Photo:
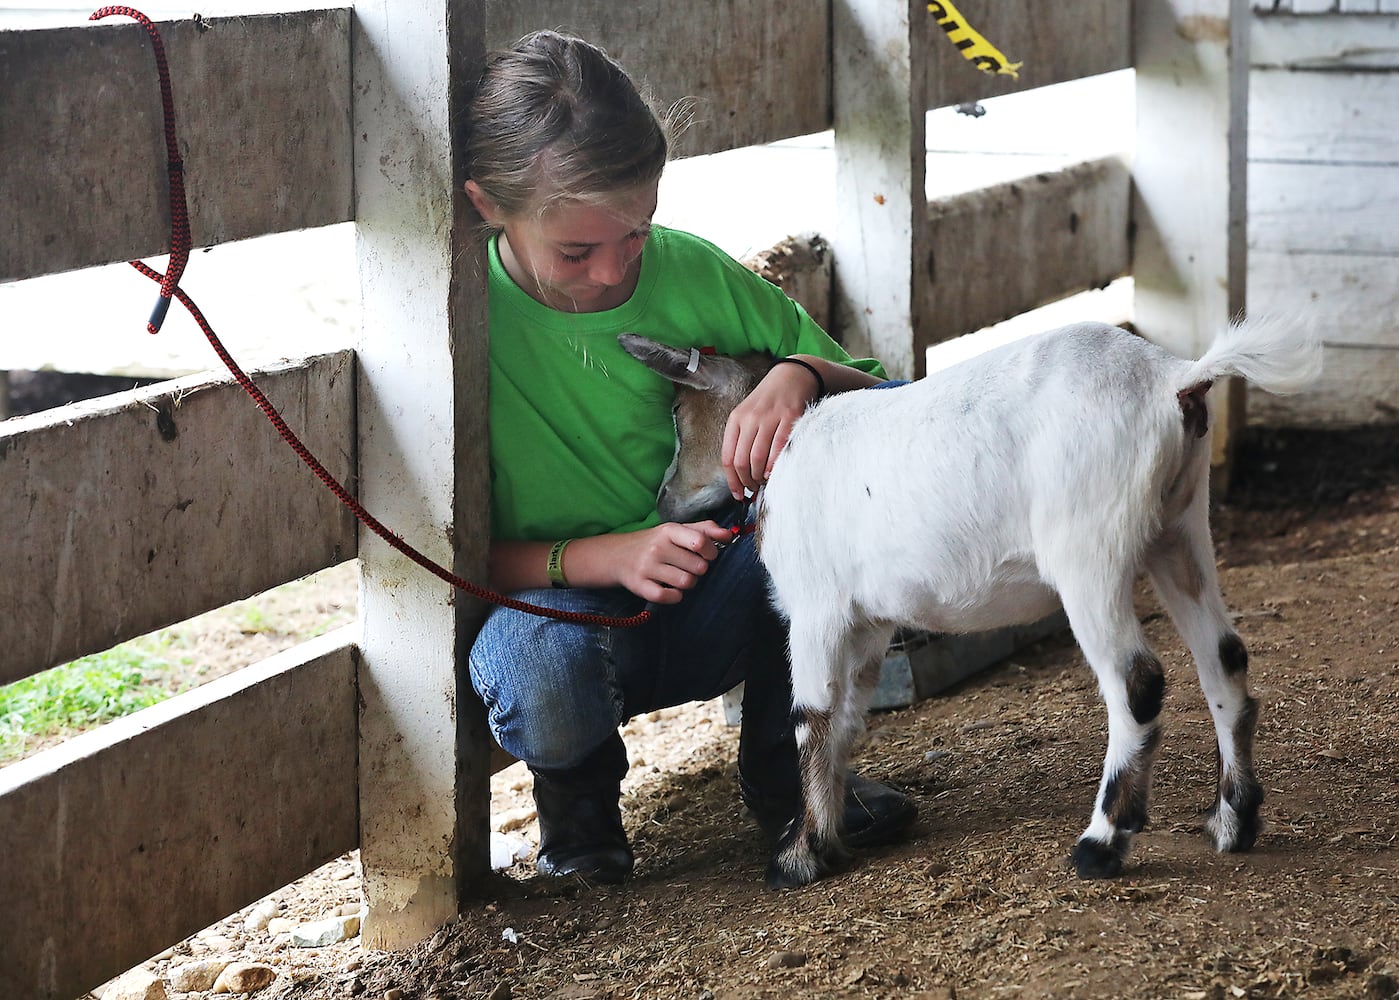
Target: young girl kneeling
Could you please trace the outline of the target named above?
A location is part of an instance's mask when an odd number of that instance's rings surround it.
[[[470,653],[470,673],[497,742],[532,770],[541,836],[536,865],[541,873],[616,884],[630,875],[634,862],[619,813],[620,783],[629,765],[618,727],[638,714],[719,695],[745,683],[738,766],[741,797],[769,835],[778,835],[800,803],[784,626],[771,609],[752,534],[722,548],[741,505],[694,523],[661,523],[656,494],[675,451],[671,384],[624,353],[616,336],[632,331],[681,348],[712,347],[722,355],[766,351],[776,358],[797,357],[807,365],[776,364],[726,426],[725,467],[735,496],[760,487],[795,421],[818,394],[872,385],[882,373],[875,360],[853,360],[781,291],[696,236],[651,224],[668,146],[665,130],[626,74],[598,48],[577,39],[541,31],[490,57],[466,121],[467,194],[493,232],[489,243],[490,429],[492,488],[491,586],[536,604],[606,616],[630,616],[649,604],[651,620],[633,629],[566,623],[499,607],[490,614]],[[886,786],[850,776],[845,820],[846,842],[863,847],[896,839],[914,818],[914,804]]]

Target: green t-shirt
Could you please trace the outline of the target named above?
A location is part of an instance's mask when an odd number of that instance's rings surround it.
[[[637,333],[680,348],[713,346],[720,355],[767,351],[778,357],[802,352],[838,361],[883,377],[876,360],[853,361],[801,308],[778,289],[712,245],[692,235],[655,226],[645,244],[637,289],[625,304],[607,311],[576,314],[553,310],[528,297],[505,271],[494,238],[489,249],[490,427],[492,485],[492,537],[504,540],[545,540],[635,530],[659,523],[655,495],[675,452],[671,383],[625,353],[616,340],[621,332]]]

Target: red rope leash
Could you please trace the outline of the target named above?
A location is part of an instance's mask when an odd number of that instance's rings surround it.
[[[172,96],[163,45],[156,27],[145,15],[127,6],[110,6],[99,9],[90,16],[91,21],[115,14],[131,17],[141,23],[151,38],[160,79],[169,167],[172,226],[170,265],[164,275],[140,261],[129,261],[132,267],[161,285],[160,297],[147,328],[150,333],[157,332],[166,315],[172,295],[187,309],[222,362],[297,455],[364,526],[388,543],[392,548],[452,586],[484,601],[512,609],[563,621],[614,627],[633,627],[650,620],[649,610],[625,618],[554,609],[514,599],[471,583],[428,558],[377,520],[309,451],[254,382],[235,362],[193,300],[178,285],[190,253],[191,238],[181,164],[177,151]]]
[[[164,114],[164,131],[167,154],[167,170],[172,233],[170,261],[166,274],[158,278],[160,285],[159,297],[147,325],[148,332],[154,334],[159,331],[168,312],[170,301],[184,272],[189,257],[191,241],[183,174],[183,164],[178,151],[172,93],[164,46],[158,30],[146,15],[128,6],[115,5],[100,8],[88,17],[92,22],[113,15],[128,16],[142,25],[150,39],[156,61]]]

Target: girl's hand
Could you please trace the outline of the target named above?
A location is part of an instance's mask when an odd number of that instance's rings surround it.
[[[562,568],[569,586],[599,588],[622,586],[644,600],[660,604],[679,603],[684,591],[693,587],[719,552],[718,544],[731,539],[731,531],[711,520],[687,524],[665,523],[633,533],[614,533],[571,539],[563,551]],[[489,583],[495,589],[506,593],[551,585],[545,568],[553,543],[546,541],[493,541],[489,553]]]
[[[695,586],[719,551],[718,544],[731,539],[731,531],[711,520],[684,524],[669,522],[641,531],[610,537],[613,548],[611,558],[618,574],[617,583],[644,600],[659,604],[675,604],[681,602],[685,591]]]
[[[736,500],[742,500],[745,488],[754,494],[767,479],[777,458],[787,441],[794,423],[817,397],[818,387],[811,373],[796,364],[779,364],[774,366],[744,401],[732,411],[726,425],[722,453],[722,463],[731,492]]]

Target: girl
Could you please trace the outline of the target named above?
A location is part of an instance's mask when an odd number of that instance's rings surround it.
[[[633,331],[679,347],[711,346],[723,354],[768,350],[779,362],[734,414],[726,429],[724,464],[734,496],[761,486],[797,417],[818,395],[876,384],[882,371],[874,360],[854,361],[784,294],[705,241],[651,224],[668,145],[664,129],[626,74],[599,49],[576,38],[542,31],[489,58],[465,124],[469,198],[489,227],[490,424],[492,464],[491,586],[537,604],[610,616],[627,616],[650,604],[651,621],[633,630],[564,623],[498,607],[490,614],[470,653],[470,673],[498,743],[532,770],[541,836],[536,864],[542,874],[616,884],[630,875],[634,862],[619,813],[620,783],[629,763],[617,728],[635,715],[694,700],[708,700],[745,681],[739,764],[741,797],[766,831],[775,837],[800,804],[784,628],[767,603],[765,576],[749,534],[722,550],[738,508],[692,524],[661,523],[655,509],[658,489],[675,450],[670,384],[622,352],[616,335]],[[889,788],[852,776],[847,799],[846,840],[857,846],[888,842],[904,831],[916,812],[911,802]]]

